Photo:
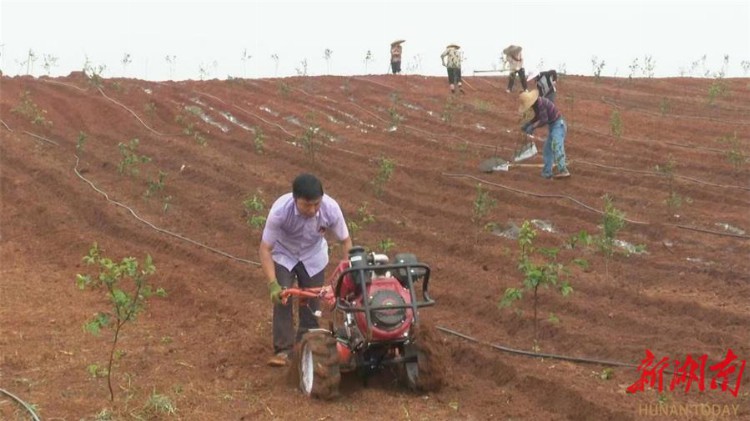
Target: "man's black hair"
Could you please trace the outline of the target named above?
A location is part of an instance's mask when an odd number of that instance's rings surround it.
[[[324,195],[322,184],[318,178],[311,174],[299,174],[293,182],[292,191],[294,199],[301,198],[307,200],[316,200],[322,197]]]

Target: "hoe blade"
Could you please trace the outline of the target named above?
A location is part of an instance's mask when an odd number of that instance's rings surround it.
[[[479,167],[480,171],[488,173],[495,171],[508,171],[510,167],[510,163],[502,158],[495,157],[484,160],[480,163]]]
[[[530,158],[536,155],[538,151],[535,143],[532,141],[527,143],[515,152],[514,156],[513,161],[516,162],[522,161]]]

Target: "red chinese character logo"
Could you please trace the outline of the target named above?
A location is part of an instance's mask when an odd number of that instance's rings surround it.
[[[689,392],[691,386],[694,381],[698,383],[698,388],[702,393],[705,389],[705,368],[707,357],[705,354],[699,358],[700,363],[694,360],[690,354],[688,354],[683,364],[681,365],[679,360],[675,360],[675,371],[668,390],[672,391],[677,386],[684,383],[685,385],[685,393]]]
[[[736,366],[732,363],[737,357],[730,348],[728,349],[727,354],[724,360],[714,365],[710,366],[710,370],[716,372],[716,375],[712,378],[710,386],[712,390],[718,388],[718,380],[721,379],[721,389],[723,392],[727,391],[729,383],[729,377],[736,372]],[[737,374],[736,383],[734,389],[730,389],[730,393],[735,397],[737,397],[741,382],[743,372],[746,364],[746,360],[741,360],[741,365]]]
[[[668,365],[669,358],[665,357],[655,363],[655,355],[648,349],[646,349],[646,356],[642,361],[638,368],[641,373],[640,379],[626,389],[628,393],[634,393],[638,391],[644,391],[645,386],[654,387],[658,380],[658,388],[659,392],[663,392],[663,372]]]
[[[710,389],[719,389],[723,392],[729,391],[734,397],[738,396],[742,378],[746,364],[746,360],[738,360],[732,349],[728,349],[726,357],[718,363],[710,366],[709,370],[715,373],[710,382]],[[679,360],[674,360],[674,370],[672,378],[669,384],[669,390],[672,391],[677,387],[684,384],[686,394],[695,382],[700,392],[704,392],[706,388],[705,379],[705,372],[707,361],[707,354],[703,355],[696,360],[689,353],[682,364]],[[665,357],[657,361],[654,354],[646,348],[646,356],[637,367],[641,377],[626,389],[628,393],[635,393],[639,391],[644,391],[646,386],[657,389],[661,393],[664,389],[663,376],[666,369],[669,365],[669,357]],[[734,388],[730,387],[734,379]]]

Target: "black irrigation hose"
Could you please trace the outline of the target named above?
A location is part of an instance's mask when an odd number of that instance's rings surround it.
[[[499,149],[504,150],[515,151],[515,149],[504,146],[492,145],[476,142],[469,142],[460,136],[452,133],[435,133],[422,129],[418,127],[402,123],[400,125],[407,129],[420,133],[426,136],[432,136],[455,139],[461,142],[464,142],[478,148],[498,150]],[[300,88],[293,88],[308,96],[319,98],[338,104],[338,102],[325,96],[317,94],[311,94]],[[373,116],[382,122],[388,123],[386,120],[378,116],[358,105],[354,103],[350,104]],[[423,140],[431,143],[440,144],[438,140],[428,138],[424,138]],[[334,111],[340,112],[339,110],[331,109]],[[505,133],[511,133],[507,129]]]
[[[32,418],[36,421],[42,421],[39,417],[35,412],[32,407],[22,400],[13,394],[5,390],[0,388],[0,393],[4,394],[13,399],[20,404],[31,414]]]
[[[296,136],[288,131],[282,126],[278,124],[267,121],[261,117],[242,108],[234,104],[233,105],[234,107],[248,114],[249,115],[262,121],[266,124],[270,126],[275,126],[291,137],[296,138]],[[341,152],[356,156],[370,163],[375,162],[377,158],[372,157],[372,156],[352,151],[338,146],[335,150]],[[395,163],[396,168],[408,168],[408,165]]]
[[[619,139],[629,141],[647,143],[661,143],[677,147],[686,149],[703,150],[715,153],[725,154],[729,151],[726,150],[693,145],[676,143],[672,142],[643,138],[636,138],[624,136],[620,136]],[[614,136],[606,133],[591,129],[576,126],[573,130],[591,133],[606,138],[614,138]]]
[[[604,214],[604,212],[588,205],[568,195],[554,194],[547,194],[535,193],[509,187],[498,183],[494,183],[469,174],[453,173],[442,173],[443,176],[455,178],[468,178],[473,179],[484,184],[495,186],[512,192],[529,196],[543,198],[556,198],[569,200],[578,205],[586,209],[599,214]],[[626,222],[641,225],[647,225],[650,223],[628,219],[624,219]]]
[[[211,94],[199,91],[193,91],[199,95],[207,96],[208,97],[218,101],[223,104],[226,105],[226,102],[219,98]]]
[[[88,90],[87,88],[83,88],[67,83],[57,81],[53,80],[42,79],[43,82],[51,84],[55,84],[64,86],[76,89],[82,92],[86,92]]]
[[[104,92],[100,87],[98,90],[101,94],[103,96],[108,100],[120,106],[125,109],[129,112],[145,127],[150,131],[155,134],[159,136],[165,136],[165,134],[159,132],[149,126],[133,111],[129,108],[123,104],[108,96]]]
[[[570,196],[564,195],[556,195],[533,193],[486,181],[474,176],[466,174],[457,174],[443,173],[442,175],[450,177],[463,177],[472,178],[478,181],[517,193],[542,198],[560,198],[569,200],[593,212],[603,215],[602,211],[592,207]],[[750,236],[730,233],[719,232],[700,228],[677,224],[667,224],[681,229],[690,230],[703,233],[745,239],[750,239]],[[719,185],[688,177],[678,176],[680,178],[717,187],[748,189],[740,186]],[[639,225],[651,225],[647,222],[624,219],[627,222]],[[272,124],[253,114],[248,112],[251,115],[262,120],[267,124],[276,126],[288,133],[283,127],[277,124]],[[616,167],[610,167],[600,164],[590,164],[593,165],[616,169]],[[352,104],[372,115],[374,114],[355,104]],[[338,149],[350,153],[354,153],[340,148]],[[639,172],[639,170],[630,170],[628,171]],[[386,121],[376,116],[374,116],[382,121]],[[710,148],[700,148],[704,150]],[[691,147],[695,149],[700,147]],[[689,146],[679,145],[685,147]]]
[[[105,94],[105,93],[101,87],[97,87],[97,89],[101,94],[104,98],[123,108],[133,115],[140,123],[150,131],[155,134],[159,136],[179,136],[161,133],[147,125],[135,112],[125,105],[112,98]],[[88,90],[70,84],[49,80],[42,80],[47,83],[56,84],[76,89],[85,93]]]
[[[2,123],[2,124],[8,131],[13,132],[13,131],[5,122],[0,119],[0,123]]]
[[[232,106],[249,115],[255,118],[260,120],[264,123],[268,125],[278,127],[282,131],[294,139],[298,137],[291,133],[282,126],[276,123],[272,123],[253,113],[245,109],[240,107],[233,103]],[[335,150],[342,152],[350,154],[364,159],[369,162],[376,162],[376,159],[371,156],[348,150],[340,147]],[[405,164],[394,164],[398,168],[408,168]],[[222,103],[224,102],[220,100]]]
[[[730,188],[736,188],[750,191],[750,188],[739,186],[716,184],[685,176],[675,175],[676,178],[692,181],[696,183],[715,187]],[[432,133],[417,127],[404,124],[403,126],[407,128],[423,134],[444,137],[451,137],[465,142],[465,139],[451,133]],[[726,153],[726,150],[690,145],[686,145],[669,142],[663,142],[663,143],[683,148],[705,150],[718,153]],[[583,161],[579,161],[590,165],[632,172],[637,172],[652,175],[656,174],[644,171],[609,166],[601,164],[590,163]],[[471,142],[472,145],[488,149],[494,149],[513,150],[509,148],[494,146],[475,142]],[[321,95],[311,94],[300,88],[293,88],[308,96],[321,98],[336,103],[336,101]],[[575,130],[587,131],[607,138],[609,135],[590,129],[579,128]],[[356,104],[351,104],[372,115],[374,114],[364,109]],[[374,116],[384,122],[386,121],[378,116]],[[435,143],[437,142],[430,139],[425,140]],[[602,97],[603,102],[605,97]]]
[[[242,108],[235,104],[233,104],[234,107],[243,112],[261,121],[270,126],[275,126],[279,128],[279,129],[289,136],[293,138],[297,138],[297,136],[287,130],[282,126],[276,123],[274,123],[270,122],[255,114],[243,108]]]
[[[107,193],[97,188],[95,184],[81,175],[77,168],[80,160],[79,156],[75,153],[76,162],[73,170],[76,175],[91,186],[95,191],[103,195],[106,200],[114,204],[127,210],[133,217],[157,231],[174,237],[206,249],[223,256],[234,260],[258,266],[261,263],[237,257],[223,251],[203,244],[181,235],[156,226],[152,223],[142,218],[131,208],[119,202],[110,199]],[[26,131],[24,131],[26,134],[52,144],[59,146],[58,143]],[[14,131],[3,122],[3,124],[10,132]]]
[[[570,200],[586,209],[601,215],[604,215],[603,211],[592,207],[570,196],[555,194],[544,194],[529,192],[524,190],[516,189],[500,184],[491,182],[469,174],[453,173],[442,173],[443,176],[457,178],[469,178],[477,181],[481,183],[501,188],[516,193],[534,197],[547,198],[558,198]],[[665,225],[687,230],[716,235],[744,239],[750,239],[750,235],[745,235],[721,232],[700,228],[677,224],[666,223]],[[624,221],[634,224],[641,225],[651,225],[651,222],[646,222],[624,219]]]
[[[508,190],[516,193],[545,198],[561,198],[569,200],[589,210],[599,214],[603,214],[603,212],[588,205],[572,197],[565,195],[553,195],[533,193],[486,181],[474,176],[466,174],[453,174],[443,173],[444,176],[455,177],[465,177],[474,179],[481,182]],[[122,204],[110,200],[105,193],[97,189],[94,185],[79,174],[77,170],[78,158],[76,154],[76,166],[74,169],[79,177],[86,181],[96,190],[103,194],[110,201],[129,210],[133,216],[157,230],[179,238],[223,255],[227,257],[248,263],[259,265],[259,263],[235,257],[224,252],[201,244],[190,239],[157,227],[137,216],[133,210]],[[750,239],[750,236],[719,232],[698,228],[674,224],[668,224],[678,228],[717,235],[746,239]],[[100,87],[99,91],[108,99],[123,107],[136,117],[142,124],[154,133],[161,134],[152,129],[148,126],[131,110],[126,106],[106,96]],[[235,105],[233,106],[259,119],[267,124],[277,126],[283,131],[291,136],[294,136],[281,126],[277,124],[270,123],[256,115]],[[650,223],[625,219],[626,222],[642,225],[647,225]],[[378,117],[368,111],[368,113],[383,121],[386,121]],[[362,107],[356,106],[366,112]]]
[[[730,233],[719,232],[711,230],[695,227],[688,226],[679,224],[664,224],[666,225],[673,226],[677,228],[695,231],[698,232],[730,237],[733,237],[743,239],[750,239],[750,236],[746,235]]]
[[[491,347],[504,352],[532,357],[539,358],[547,358],[574,362],[583,363],[595,364],[607,366],[613,366],[635,368],[640,366],[636,364],[581,357],[574,357],[562,355],[527,351],[511,348],[483,341],[456,331],[440,326],[436,326],[437,330],[459,337],[472,342]]]
[[[533,193],[486,181],[474,176],[466,174],[455,174],[443,173],[444,176],[455,177],[468,177],[484,183],[505,189],[516,193],[545,198],[560,198],[569,200],[576,204],[601,215],[603,212],[567,195],[554,195]],[[698,232],[744,239],[750,239],[750,236],[720,232],[677,224],[667,224],[682,229],[690,230]],[[248,114],[259,119],[269,125],[274,125],[289,135],[295,137],[289,132],[280,125],[274,123],[270,123],[258,116],[236,105],[233,106]],[[371,112],[356,104],[351,104],[384,122],[385,120]],[[624,219],[626,222],[639,225],[649,225],[650,223],[646,222]],[[691,146],[680,145],[680,146],[698,149],[711,149]],[[224,104],[224,101],[212,95],[206,95],[215,98]],[[143,123],[136,115],[125,106],[120,104],[134,115]],[[694,181],[699,180],[687,178]],[[371,81],[366,81],[377,84],[379,84]]]
[[[385,88],[390,90],[394,90],[397,88],[395,87],[378,82],[370,80],[366,77],[364,77],[352,76],[351,79],[376,85],[380,87]]]
[[[159,227],[148,221],[140,217],[134,210],[120,202],[110,199],[107,193],[97,188],[95,184],[81,175],[78,169],[79,159],[78,155],[74,155],[77,160],[73,169],[76,175],[84,181],[89,184],[92,189],[104,196],[106,200],[114,204],[119,207],[126,209],[134,218],[159,232],[169,235],[228,258],[238,261],[258,266],[260,266],[261,263],[237,257],[218,249],[208,246],[186,237]]]
[[[54,141],[43,137],[24,130],[24,133],[37,139],[54,145],[59,146],[59,144],[58,143]]]
[[[623,167],[618,167],[601,164],[581,160],[577,160],[574,162],[598,167],[611,169],[615,170],[649,175],[654,176],[662,177],[665,176],[654,171],[636,170]],[[725,188],[732,188],[750,191],[750,187],[746,187],[734,185],[727,185],[717,184],[686,176],[676,174],[672,177],[679,179],[687,180],[696,183],[714,187]]]
[[[745,125],[750,125],[750,121],[732,120],[726,120],[717,118],[701,116],[679,115],[669,115],[670,118],[702,120],[713,122],[730,124]],[[630,108],[627,110],[657,117],[665,117],[665,115],[637,108]],[[617,102],[606,97],[603,96],[599,99],[606,104],[618,108],[623,106]],[[736,111],[744,111],[742,110],[735,110]]]

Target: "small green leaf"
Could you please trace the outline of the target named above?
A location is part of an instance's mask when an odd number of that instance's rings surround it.
[[[112,292],[112,298],[115,305],[120,306],[125,305],[130,301],[128,295],[123,291],[119,289],[114,289]]]
[[[557,324],[561,321],[560,320],[554,313],[549,313],[548,320],[550,323]]]
[[[99,261],[100,265],[101,265],[106,269],[111,269],[114,267],[114,263],[111,259],[107,258],[101,258]]]
[[[96,364],[89,364],[86,369],[89,374],[93,377],[97,377],[98,372],[100,367]]]
[[[573,292],[573,288],[566,282],[563,282],[560,288],[560,291],[562,295],[566,297],[567,296]]]
[[[77,274],[76,277],[76,284],[78,288],[82,290],[85,289],[86,285],[90,284],[91,283],[91,279],[89,275],[85,275]]]
[[[555,259],[559,253],[559,249],[557,248],[539,248],[539,253],[546,257],[551,259]]]
[[[508,288],[505,292],[504,296],[500,302],[499,307],[503,308],[511,306],[514,301],[521,299],[523,294],[522,290],[515,288]]]
[[[123,259],[120,265],[126,275],[130,277],[135,277],[137,273],[138,264],[135,258],[131,257],[128,257]]]
[[[150,275],[154,273],[155,273],[156,269],[155,265],[153,264],[153,260],[149,253],[145,257],[143,273],[145,275]]]
[[[589,263],[586,259],[578,258],[574,258],[571,263],[572,263],[576,265],[585,270],[589,268],[590,267]]]
[[[84,330],[96,336],[98,336],[100,332],[101,328],[107,326],[109,323],[109,316],[103,313],[98,313],[93,319],[84,325]]]

